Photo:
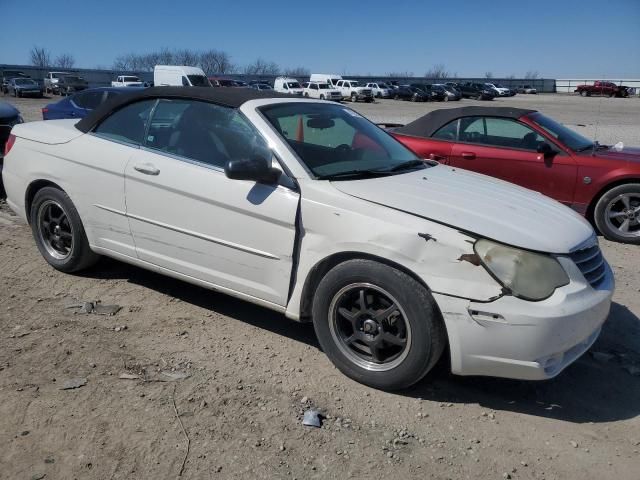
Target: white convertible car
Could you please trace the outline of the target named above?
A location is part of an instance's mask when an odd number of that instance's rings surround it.
[[[343,105],[245,89],[211,89],[160,87],[119,96],[80,121],[66,120],[29,123],[15,126],[8,143],[3,176],[10,207],[30,224],[40,252],[53,267],[68,273],[89,267],[104,255],[241,298],[281,312],[293,320],[313,322],[321,347],[340,370],[357,381],[382,389],[402,389],[420,380],[446,350],[453,373],[531,379],[552,378],[586,351],[596,339],[609,312],[614,280],[590,225],[572,210],[539,194],[495,179],[421,160],[373,123]]]

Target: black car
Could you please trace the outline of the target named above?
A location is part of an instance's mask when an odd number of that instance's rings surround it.
[[[15,77],[9,80],[7,89],[7,93],[16,97],[34,96],[43,97],[44,93],[44,87],[31,78]]]
[[[421,102],[428,101],[427,95],[421,90],[411,86],[407,85],[402,85],[394,89],[391,94],[395,100],[407,100],[415,102]]]
[[[76,75],[65,75],[60,78],[59,79],[57,84],[58,88],[58,93],[61,95],[68,95],[75,92],[87,89],[89,86],[87,81],[83,78]]]
[[[482,83],[468,82],[457,85],[461,93],[463,98],[473,98],[477,100],[493,100],[496,95],[494,90],[489,88]]]
[[[0,174],[2,169],[5,146],[11,130],[14,125],[24,122],[18,110],[10,104],[5,102],[0,102]],[[2,186],[1,175],[0,178],[0,193],[3,188]]]
[[[448,99],[446,91],[443,87],[439,85],[425,84],[411,84],[411,87],[417,88],[423,92],[426,96],[429,101],[443,101]]]
[[[8,94],[8,87],[9,81],[13,78],[30,78],[29,76],[20,71],[14,70],[4,70],[0,72],[0,88],[4,94]]]

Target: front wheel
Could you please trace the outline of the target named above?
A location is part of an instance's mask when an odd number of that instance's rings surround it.
[[[53,187],[45,187],[38,191],[35,196],[30,211],[30,223],[36,244],[41,254],[50,265],[61,271],[69,273],[84,269],[94,264],[100,258],[90,248],[80,217],[74,205],[65,192]]]
[[[433,298],[425,287],[407,274],[389,266],[371,260],[353,259],[338,265],[329,271],[319,284],[314,297],[312,314],[315,331],[322,349],[338,369],[351,378],[366,385],[385,390],[395,390],[408,387],[423,378],[437,362],[445,348],[446,334],[440,314]]]
[[[351,102],[356,103],[357,101],[357,95],[356,93],[352,93],[351,98]]]
[[[320,94],[320,95],[319,99],[321,100],[325,100],[325,98],[324,94]]]
[[[607,239],[624,243],[635,244],[640,244],[640,183],[632,183],[617,186],[606,192],[599,200],[596,205],[594,212],[594,220],[599,230]]]

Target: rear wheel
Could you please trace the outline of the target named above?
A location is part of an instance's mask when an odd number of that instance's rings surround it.
[[[640,244],[640,184],[635,183],[616,186],[608,191],[601,197],[596,205],[594,212],[594,220],[599,230],[607,239],[625,243],[636,244]]]
[[[38,249],[47,262],[55,268],[64,272],[75,272],[86,268],[94,264],[100,258],[90,248],[79,214],[67,194],[59,189],[51,187],[45,187],[37,192],[32,203],[30,211],[30,221],[33,234]]]
[[[313,302],[313,323],[320,345],[330,359],[343,373],[357,381],[373,387],[388,390],[405,388],[419,381],[435,364],[444,350],[446,339],[445,330],[436,305],[429,291],[412,277],[392,267],[369,260],[356,259],[342,263],[330,270],[318,285]]]

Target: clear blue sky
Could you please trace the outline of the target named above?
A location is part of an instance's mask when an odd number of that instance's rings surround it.
[[[420,76],[433,64],[444,63],[449,71],[465,76],[481,76],[489,70],[496,76],[522,75],[529,70],[537,70],[543,77],[555,78],[578,76],[640,78],[640,0],[450,0],[384,0],[286,1],[264,0],[109,1],[105,0],[0,0],[0,63],[29,63],[29,49],[35,45],[47,47],[54,57],[62,52],[74,55],[77,67],[110,66],[116,56],[129,52],[144,53],[162,47],[200,49],[215,48],[228,52],[236,64],[245,65],[260,57],[284,67],[304,66],[315,72],[366,74],[408,71]]]

